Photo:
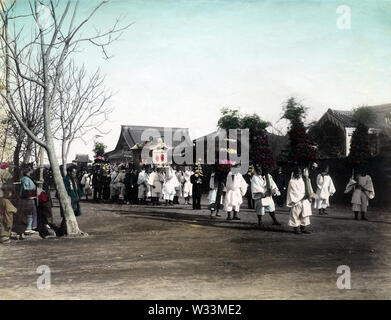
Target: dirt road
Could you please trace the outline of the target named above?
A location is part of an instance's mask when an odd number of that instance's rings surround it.
[[[369,222],[353,221],[351,212],[346,208],[332,208],[327,216],[312,216],[311,235],[294,235],[287,225],[288,213],[284,208],[277,216],[285,224],[281,227],[272,226],[269,217],[265,217],[265,228],[261,230],[256,227],[256,216],[251,210],[243,209],[240,222],[227,222],[222,218],[210,220],[208,210],[194,211],[188,206],[182,205],[171,207],[152,207],[82,203],[83,215],[78,219],[81,229],[89,233],[89,237],[84,239],[70,239],[64,238],[44,240],[34,236],[26,240],[0,246],[0,299],[352,299],[391,299],[391,261],[390,257],[391,235],[391,223],[390,212],[371,209]],[[341,290],[337,288],[337,268],[341,265],[348,265],[351,271],[351,290]],[[37,289],[37,267],[47,265],[51,272],[51,289]],[[54,215],[59,216],[57,207]]]

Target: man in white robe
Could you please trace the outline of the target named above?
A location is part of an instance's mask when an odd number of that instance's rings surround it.
[[[184,177],[183,179],[183,174],[182,170],[174,168],[174,171],[176,176],[179,183],[179,184],[176,188],[176,194],[175,194],[173,203],[175,204],[179,204],[179,197],[180,199],[183,195],[183,188],[182,188]]]
[[[138,195],[139,203],[141,204],[145,204],[147,195],[147,174],[143,165],[138,175],[138,181],[137,179],[138,188]]]
[[[356,170],[355,177],[350,179],[350,180],[346,187],[345,192],[346,193],[353,191],[351,202],[352,204],[352,210],[355,215],[355,220],[359,220],[358,219],[359,212],[361,212],[361,220],[367,221],[368,219],[364,216],[367,210],[369,199],[373,199],[375,196],[374,188],[372,180],[370,176],[366,174],[365,170],[360,170]]]
[[[155,206],[159,205],[159,200],[161,196],[162,190],[162,183],[160,174],[158,172],[156,167],[154,167],[153,170],[149,176],[148,181],[149,186],[150,184],[151,192],[151,197],[152,205]]]
[[[293,227],[296,234],[305,233],[311,233],[306,228],[310,223],[309,217],[312,215],[310,198],[311,192],[309,191],[306,192],[306,185],[304,179],[303,181],[302,173],[300,168],[295,168],[292,177],[289,182],[287,192],[287,206],[291,208],[290,211],[290,218],[288,224],[289,226]],[[303,177],[308,180],[309,182],[309,177]],[[308,187],[311,189],[311,186]]]
[[[192,183],[190,182],[190,178],[193,174],[193,172],[188,166],[186,170],[185,170],[183,178],[184,178],[183,191],[183,196],[185,199],[185,204],[190,204],[190,198],[192,195]]]
[[[242,198],[246,193],[248,185],[247,184],[243,177],[239,172],[235,173],[232,169],[228,174],[226,180],[226,194],[224,200],[224,208],[227,213],[227,220],[239,220],[238,214],[240,210],[240,206],[243,202]],[[233,210],[233,218],[231,219],[231,213]]]
[[[164,200],[166,200],[166,205],[170,204],[171,205],[173,204],[173,200],[176,193],[176,188],[179,184],[179,182],[177,178],[174,170],[170,167],[169,166],[166,170],[164,187],[163,188],[163,192]]]
[[[116,167],[114,167],[110,175],[110,199],[112,200],[116,199],[115,198],[118,194],[118,192],[115,185],[116,178],[118,174],[118,168]]]
[[[326,212],[326,208],[330,206],[329,201],[329,197],[333,195],[336,191],[335,187],[331,178],[328,173],[328,168],[326,168],[319,174],[318,175],[316,180],[317,188],[317,192],[316,192],[318,197],[314,203],[314,208],[319,210],[319,214],[327,214]]]
[[[267,212],[268,212],[273,221],[273,225],[282,225],[277,220],[275,214],[275,205],[272,196],[280,194],[279,190],[271,175],[266,171],[264,176],[262,174],[262,170],[261,166],[257,166],[255,174],[251,177],[251,189],[252,197],[254,201],[255,210],[258,218],[258,225],[262,227],[262,216]]]

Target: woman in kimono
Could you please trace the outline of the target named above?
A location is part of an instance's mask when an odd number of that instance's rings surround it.
[[[255,174],[251,177],[251,188],[252,198],[254,199],[255,209],[258,219],[258,225],[262,227],[262,216],[264,216],[266,212],[268,212],[273,221],[273,225],[282,225],[277,220],[275,214],[275,205],[272,196],[280,194],[279,190],[271,175],[265,169],[265,175],[262,175],[262,170],[261,166],[257,166]]]
[[[21,199],[21,211],[20,209],[17,215],[21,217],[26,216],[27,218],[27,226],[24,232],[24,234],[28,235],[36,233],[35,229],[37,228],[37,185],[31,177],[33,171],[33,167],[31,163],[25,167],[21,181],[20,195]]]
[[[226,180],[226,194],[224,200],[224,208],[227,212],[227,220],[241,220],[238,216],[239,210],[240,212],[240,207],[243,201],[243,197],[246,193],[247,189],[247,184],[244,179],[242,175],[238,172],[235,173],[235,168],[228,173]],[[231,219],[231,213],[233,210],[233,216]]]
[[[190,178],[193,174],[193,172],[190,168],[188,166],[184,173],[183,180],[184,178],[183,191],[183,196],[185,200],[185,204],[190,204],[190,198],[192,195],[192,183],[190,182]]]
[[[67,174],[64,178],[64,184],[69,197],[70,197],[71,201],[72,208],[74,212],[75,216],[79,216],[82,214],[79,202],[80,198],[84,196],[84,194],[77,181],[77,172],[76,168],[70,167],[68,168],[67,169]]]
[[[353,191],[351,202],[352,204],[352,210],[355,216],[354,220],[358,220],[359,211],[361,213],[361,220],[367,221],[368,219],[364,216],[367,211],[368,203],[369,199],[374,199],[375,195],[374,189],[371,177],[366,174],[365,170],[359,169],[350,180],[346,186],[345,193],[350,193],[348,192]]]
[[[319,210],[319,214],[327,214],[326,212],[326,208],[330,206],[329,201],[329,197],[333,195],[336,191],[332,180],[328,172],[328,168],[326,168],[319,174],[318,175],[316,181],[317,187],[317,191],[316,193],[318,197],[314,204],[314,208]]]
[[[294,228],[295,234],[305,233],[304,234],[312,233],[305,228],[310,224],[310,218],[308,218],[312,215],[311,206],[311,199],[312,189],[307,170],[303,177],[302,172],[300,168],[295,168],[292,177],[288,183],[287,196],[287,206],[291,208],[290,211],[290,217],[288,225]]]

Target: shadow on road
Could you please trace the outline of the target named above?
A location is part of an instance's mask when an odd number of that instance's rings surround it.
[[[144,219],[161,220],[171,222],[180,222],[195,225],[207,226],[221,228],[225,228],[241,230],[254,230],[274,232],[287,233],[292,233],[292,230],[288,230],[283,227],[285,226],[277,226],[275,227],[266,225],[259,227],[254,223],[247,222],[241,221],[234,221],[228,222],[228,221],[216,218],[212,219],[203,215],[192,214],[192,215],[181,213],[169,211],[161,212],[157,213],[149,212],[138,213],[133,211],[126,210],[110,209],[105,209],[101,211],[112,212],[123,215],[126,215],[126,217],[138,219]]]

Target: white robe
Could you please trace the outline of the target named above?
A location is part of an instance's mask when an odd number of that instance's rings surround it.
[[[183,194],[183,190],[182,186],[184,179],[182,172],[178,171],[175,172],[178,181],[179,183],[178,187],[176,187],[176,195],[179,199],[180,196],[181,198]]]
[[[317,193],[318,197],[315,202],[314,207],[316,209],[326,208],[330,206],[329,201],[329,197],[333,195],[336,191],[335,187],[331,178],[329,175],[322,176],[321,174],[318,174],[316,182],[317,184]]]
[[[374,198],[375,194],[372,180],[370,176],[366,175],[365,177],[359,175],[358,182],[351,178],[347,185],[344,193],[347,193],[353,190],[352,199],[351,198],[352,208],[353,211],[359,211],[366,212],[368,205],[368,200]],[[356,186],[356,182],[365,189],[366,190],[362,190]]]
[[[140,172],[138,176],[138,182],[137,180],[138,186],[138,198],[140,199],[144,199],[146,196],[147,198],[147,186],[146,188],[147,180],[147,175],[145,171],[146,170],[144,170]]]
[[[309,218],[312,214],[311,203],[308,199],[302,200],[305,195],[305,185],[304,180],[300,177],[299,179],[291,178],[288,185],[287,194],[287,206],[291,208],[290,213],[290,219],[288,223],[289,226],[296,227],[301,226],[299,225],[305,226],[310,224]]]
[[[175,188],[179,186],[179,182],[175,174],[175,172],[172,168],[168,168],[168,169],[165,176],[165,182],[163,188],[163,195],[165,200],[169,200],[172,201],[176,193],[176,192]]]
[[[148,182],[149,186],[150,184],[151,190],[151,197],[160,197],[160,196],[162,192],[162,185],[161,178],[157,172],[153,172],[149,175]]]
[[[183,193],[183,197],[188,197],[192,196],[192,183],[190,182],[190,178],[193,174],[194,173],[190,170],[186,170],[184,174],[184,180]]]
[[[260,176],[256,174],[254,174],[251,180],[251,189],[252,197],[253,199],[257,199],[262,198],[262,207],[263,206],[267,206],[275,203],[274,202],[272,198],[272,196],[261,198],[264,197],[263,196],[267,191],[267,187],[266,176]],[[270,183],[270,188],[273,196],[274,195],[280,195],[279,189],[278,188],[271,175],[269,173],[268,175]]]
[[[229,172],[226,183],[226,194],[224,200],[224,209],[228,212],[234,211],[239,212],[240,210],[240,206],[243,202],[242,198],[246,193],[248,185],[247,184],[243,177],[240,173],[233,174],[232,172]]]

